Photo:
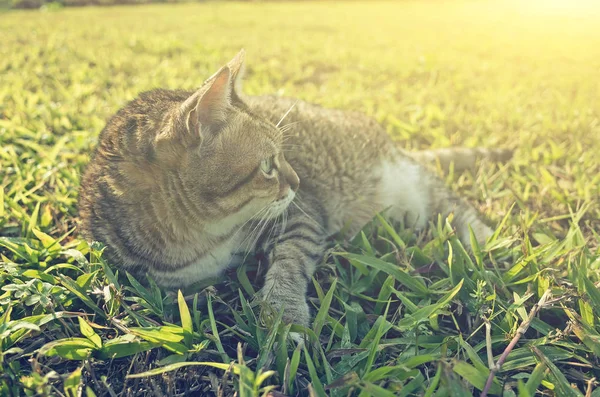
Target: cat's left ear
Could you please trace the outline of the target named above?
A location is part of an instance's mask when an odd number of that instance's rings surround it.
[[[232,92],[232,96],[240,97],[242,92],[242,80],[244,76],[245,68],[245,50],[241,49],[238,53],[232,60],[228,62],[227,67],[231,70]]]

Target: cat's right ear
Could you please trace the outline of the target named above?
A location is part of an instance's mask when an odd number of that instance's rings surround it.
[[[232,79],[232,94],[239,98],[241,96],[242,88],[242,80],[244,76],[245,70],[245,50],[241,49],[232,60],[227,63],[227,65],[231,71]]]
[[[225,66],[216,73],[205,82],[203,86],[185,101],[180,108],[180,116],[187,131],[191,135],[198,134],[202,134],[205,130],[209,130],[216,125],[222,123],[225,119],[227,109],[231,103],[231,72],[228,66]]]

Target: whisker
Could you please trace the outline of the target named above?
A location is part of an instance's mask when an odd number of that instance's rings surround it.
[[[281,123],[294,107],[295,107],[299,100],[296,100],[286,112],[276,125],[277,129]]]
[[[288,131],[297,124],[301,123],[298,121],[294,121],[296,122],[291,122],[283,126],[279,127],[278,126],[279,130],[282,134]]]
[[[326,232],[326,229],[318,222],[312,217],[305,212],[300,206],[293,201],[292,200],[292,204],[307,217],[317,224],[319,228]]]
[[[248,245],[242,251],[247,254],[251,249],[251,241],[253,240],[255,232],[259,229],[266,220],[266,215],[268,215],[269,211],[266,211],[266,212],[263,216],[258,222],[251,230],[243,241],[241,245],[241,246],[245,244],[247,241]]]
[[[258,223],[258,226],[262,225],[259,230],[259,228],[258,227],[252,230],[254,231],[257,230],[257,232],[253,238],[252,241],[247,248],[246,251],[245,255],[243,259],[243,262],[245,262],[248,256],[257,243],[264,230],[264,229],[269,222],[270,221],[271,207],[269,207],[269,211],[268,209],[266,216]]]
[[[260,209],[237,229],[232,236],[232,240],[243,230],[244,226],[255,219],[259,217],[268,210],[269,206],[265,206]],[[246,236],[240,243],[232,253],[233,254],[228,264],[230,266],[235,257],[240,251],[245,242],[249,238]],[[245,260],[247,256],[245,256],[244,259]]]
[[[262,216],[262,213],[267,211],[269,207],[268,205],[262,208],[258,211],[250,218],[239,227],[232,237],[234,237],[242,230],[244,226],[253,220],[257,218]],[[247,239],[248,237],[247,235],[238,246],[235,251],[235,252],[239,251]]]
[[[231,237],[233,238],[242,230],[244,226],[253,220],[257,217],[258,217],[261,212],[266,210],[268,207],[269,206],[265,206],[260,209],[251,217],[240,226],[238,228]]]
[[[265,240],[264,246],[269,248],[270,244],[270,239],[278,225],[281,225],[284,219],[285,213],[287,209],[282,213],[276,217],[275,222],[272,223],[272,226]],[[279,219],[281,216],[281,223],[280,220]]]
[[[257,243],[261,236],[262,236],[266,226],[270,224],[274,224],[273,223],[270,216],[267,216],[266,218],[267,220],[263,225],[262,227],[256,235],[253,244],[253,246],[256,246]]]

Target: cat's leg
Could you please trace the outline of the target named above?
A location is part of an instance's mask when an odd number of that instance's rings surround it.
[[[305,207],[300,210],[293,205],[289,209],[289,214],[283,233],[273,238],[267,246],[269,262],[269,266],[261,296],[277,311],[284,309],[283,318],[285,322],[299,324],[305,326],[310,326],[310,313],[306,298],[307,289],[317,264],[323,257],[326,246],[326,236],[322,221],[318,213]]]
[[[380,179],[381,193],[384,208],[389,208],[388,213],[393,219],[404,220],[407,226],[422,229],[431,220],[436,220],[438,215],[445,217],[453,213],[453,224],[460,239],[465,245],[470,247],[470,235],[469,228],[472,229],[478,243],[483,244],[493,234],[493,230],[483,222],[478,211],[445,185],[443,181],[423,166],[410,159],[402,157],[396,160],[384,162],[377,172]]]
[[[454,192],[450,188],[446,187],[440,179],[433,177],[429,184],[430,194],[430,202],[432,214],[435,220],[440,213],[443,218],[453,212],[453,225],[459,238],[464,245],[472,248],[470,237],[470,230],[471,228],[479,245],[484,245],[488,238],[492,236],[493,231],[482,219],[481,215],[473,206],[462,199]]]

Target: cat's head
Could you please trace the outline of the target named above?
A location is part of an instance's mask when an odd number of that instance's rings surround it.
[[[201,88],[178,105],[166,130],[156,137],[157,158],[176,165],[173,172],[180,180],[183,194],[187,196],[180,200],[192,200],[189,209],[196,208],[203,212],[205,219],[210,220],[216,232],[226,232],[236,226],[244,223],[252,217],[263,218],[273,218],[281,214],[291,203],[299,186],[299,179],[296,173],[285,159],[282,148],[283,134],[272,122],[251,113],[241,99],[240,84],[243,71],[244,54],[243,49],[236,57],[207,80]]]

